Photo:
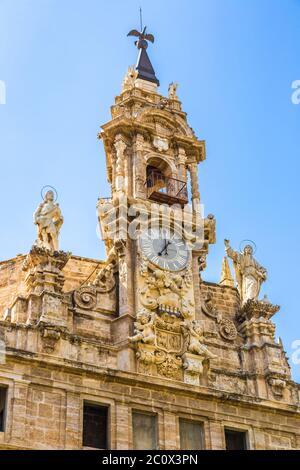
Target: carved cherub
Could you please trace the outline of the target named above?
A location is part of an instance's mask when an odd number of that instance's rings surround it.
[[[188,320],[183,323],[184,327],[188,336],[188,352],[198,355],[203,356],[208,359],[211,359],[217,357],[209,351],[207,347],[203,344],[204,336],[204,331],[203,327],[199,321],[194,320],[190,321]]]
[[[137,316],[137,320],[134,324],[135,329],[134,332],[134,336],[129,338],[130,341],[134,343],[140,341],[146,344],[154,344],[155,338],[154,324],[155,318],[155,314],[146,310],[147,309],[142,309]]]

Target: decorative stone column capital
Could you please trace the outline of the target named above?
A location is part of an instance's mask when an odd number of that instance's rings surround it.
[[[115,139],[114,144],[117,154],[117,158],[121,156],[123,156],[125,150],[127,146],[127,145],[124,138],[121,134],[118,134]]]
[[[178,161],[179,165],[186,165],[186,161],[187,159],[185,150],[181,147],[179,147],[178,152]]]

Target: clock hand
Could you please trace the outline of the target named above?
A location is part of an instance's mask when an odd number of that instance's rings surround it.
[[[166,241],[165,245],[163,249],[160,253],[157,254],[160,256],[162,256],[163,253],[167,251],[168,246],[170,245],[171,241]]]

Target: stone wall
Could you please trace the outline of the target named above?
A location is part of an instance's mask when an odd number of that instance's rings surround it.
[[[248,432],[249,449],[300,449],[300,418],[296,407],[288,406],[280,406],[276,408],[272,402],[262,400],[258,402],[247,396],[228,397],[205,387],[195,390],[196,387],[185,385],[184,390],[180,383],[165,380],[149,378],[110,370],[96,371],[96,367],[92,368],[84,367],[77,370],[67,367],[57,367],[53,365],[29,364],[30,360],[23,358],[10,358],[5,366],[1,366],[1,381],[8,386],[7,431],[0,436],[1,448],[78,449],[82,448],[82,418],[84,400],[109,407],[109,444],[111,449],[132,449],[132,411],[149,412],[157,415],[158,431],[158,444],[160,449],[180,449],[179,432],[179,419],[183,418],[204,424],[205,449],[225,449],[224,428],[235,429]]]
[[[274,342],[272,324],[268,319],[254,327],[263,328],[262,343],[253,343],[252,330],[239,321],[240,300],[236,289],[205,282],[200,283],[200,296],[197,320],[204,325],[206,346],[216,355],[209,367],[206,363],[200,384],[196,386],[177,380],[137,373],[134,346],[124,340],[133,333],[132,326],[134,319],[130,315],[118,316],[117,303],[117,283],[106,289],[92,284],[103,262],[75,257],[67,258],[65,254],[60,255],[65,264],[61,272],[50,262],[45,269],[54,280],[55,289],[47,277],[42,277],[32,251],[26,271],[21,270],[26,258],[22,257],[1,264],[0,279],[1,318],[0,332],[6,346],[5,364],[0,364],[0,386],[8,387],[5,433],[0,433],[0,448],[71,449],[82,449],[83,401],[109,406],[109,446],[113,449],[131,449],[133,445],[132,412],[137,410],[157,415],[158,431],[158,446],[162,449],[180,449],[179,418],[203,422],[205,449],[225,449],[224,428],[248,431],[249,449],[291,449],[300,448],[299,386],[292,381],[282,346]]]

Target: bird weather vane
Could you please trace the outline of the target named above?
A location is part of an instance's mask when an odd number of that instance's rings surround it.
[[[142,14],[142,10],[140,7],[140,19],[141,31],[134,29],[129,32],[127,36],[132,36],[140,38],[134,42],[138,49],[147,49],[149,40],[153,44],[155,40],[154,35],[147,33],[147,26],[143,27]]]

